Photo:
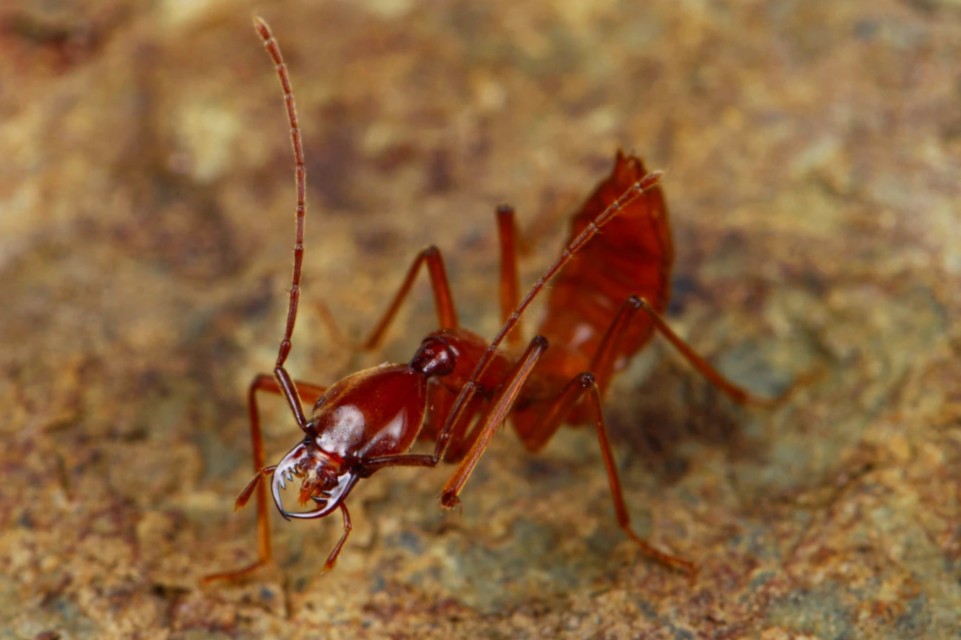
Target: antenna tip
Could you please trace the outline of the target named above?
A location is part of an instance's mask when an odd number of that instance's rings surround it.
[[[266,39],[270,37],[270,30],[268,24],[259,16],[253,13],[252,18],[252,23],[254,28],[260,35]]]
[[[664,174],[663,170],[653,170],[641,178],[636,184],[639,191],[645,191],[656,185]]]

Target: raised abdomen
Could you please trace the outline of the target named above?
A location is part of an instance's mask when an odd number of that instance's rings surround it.
[[[633,294],[646,299],[660,314],[665,311],[670,295],[670,275],[674,254],[666,204],[660,186],[655,186],[633,201],[604,226],[573,258],[552,283],[549,292],[544,320],[537,332],[548,338],[550,345],[541,369],[547,379],[562,384],[578,373],[589,369],[590,362],[604,333],[625,301]],[[607,207],[648,172],[639,158],[618,152],[611,175],[598,185],[572,220],[568,242]],[[638,313],[626,330],[617,350],[613,371],[623,368],[630,357],[650,339],[653,328],[646,314]],[[608,379],[597,379],[602,391],[607,387]]]

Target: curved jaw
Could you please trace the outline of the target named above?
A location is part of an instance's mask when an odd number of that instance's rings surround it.
[[[324,517],[336,509],[346,497],[359,477],[350,470],[341,470],[341,465],[316,446],[302,442],[293,448],[277,465],[272,475],[271,490],[273,498],[278,510],[285,519],[311,519]],[[302,479],[300,493],[302,502],[313,500],[319,508],[309,511],[289,511],[284,506],[281,491],[287,488],[287,482],[293,482],[296,477]]]

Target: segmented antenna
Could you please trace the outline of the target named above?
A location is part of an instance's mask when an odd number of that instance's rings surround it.
[[[296,240],[295,244],[292,283],[289,294],[289,301],[286,325],[284,335],[279,347],[276,369],[282,368],[291,350],[291,341],[296,319],[301,288],[300,287],[304,248],[303,244],[306,207],[306,175],[302,142],[295,102],[287,69],[280,48],[269,27],[261,18],[254,16],[253,21],[254,27],[263,40],[264,47],[274,63],[277,75],[281,85],[290,128],[290,135],[295,165],[295,176],[297,196],[296,203]]]

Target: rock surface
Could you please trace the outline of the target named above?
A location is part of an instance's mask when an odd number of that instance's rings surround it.
[[[383,0],[364,2],[89,1],[0,8],[0,404],[5,408],[0,453],[0,638],[607,638],[958,637],[961,588],[961,6],[952,0],[861,3],[564,1],[549,3]],[[278,563],[241,584],[197,585],[203,575],[249,562],[256,554],[254,508],[231,514],[233,499],[252,473],[244,396],[249,379],[272,366],[286,308],[292,238],[292,172],[279,89],[248,18],[256,10],[270,22],[285,51],[300,108],[310,184],[304,302],[289,367],[296,377],[326,384],[361,365],[407,358],[432,323],[430,298],[421,286],[378,355],[353,355],[328,334],[314,303],[323,299],[350,336],[368,330],[419,247],[436,242],[446,256],[461,317],[486,336],[497,329],[495,204],[515,204],[528,245],[523,274],[528,282],[556,255],[570,214],[622,146],[664,169],[678,255],[670,323],[730,376],[760,393],[773,393],[814,372],[785,406],[769,411],[734,407],[657,341],[615,384],[606,405],[634,523],[653,542],[699,563],[696,582],[644,560],[616,527],[592,431],[565,429],[539,456],[527,456],[509,431],[496,438],[454,513],[439,510],[437,497],[448,470],[389,470],[358,488],[351,499],[355,530],[335,572],[321,573],[340,522],[274,523]],[[287,450],[299,435],[280,401],[264,408],[270,458]]]

